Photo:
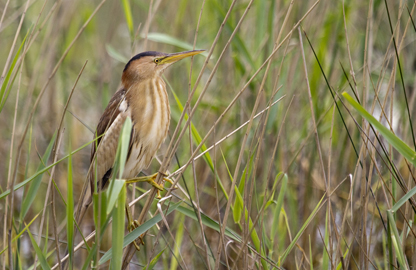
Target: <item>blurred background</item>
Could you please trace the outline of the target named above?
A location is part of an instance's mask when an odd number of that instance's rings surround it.
[[[13,256],[14,268],[29,269],[38,260],[28,229],[51,267],[57,262],[54,229],[58,229],[61,259],[66,248],[66,203],[68,199],[68,172],[72,173],[75,204],[83,187],[90,163],[90,143],[99,118],[111,97],[120,86],[120,79],[125,64],[135,54],[149,50],[169,53],[204,48],[206,53],[182,61],[165,71],[172,116],[168,138],[156,156],[162,161],[191,90],[197,87],[190,103],[192,108],[202,96],[192,120],[192,132],[186,131],[168,170],[173,173],[190,160],[191,154],[219,118],[218,123],[205,142],[204,150],[229,134],[234,133],[187,168],[179,181],[180,188],[174,191],[173,203],[183,200],[182,211],[175,210],[167,218],[170,228],[153,226],[145,238],[146,245],[134,257],[130,269],[141,269],[154,259],[154,269],[258,269],[280,267],[288,269],[386,269],[414,267],[416,263],[415,205],[411,193],[415,184],[414,167],[356,112],[345,99],[338,95],[345,91],[362,104],[367,111],[404,141],[414,151],[413,126],[415,90],[415,45],[416,29],[413,19],[414,1],[364,1],[232,0],[170,1],[110,0],[104,1],[0,0],[0,69],[1,74],[0,133],[0,231],[0,267],[9,269],[9,255]],[[47,149],[52,145],[69,97],[71,98],[63,119],[60,146]],[[82,226],[86,235],[95,229],[91,210]],[[135,194],[128,188],[128,202],[150,188],[149,184],[140,184]],[[81,269],[89,253],[85,250],[76,254],[76,269]],[[107,231],[100,246],[103,253],[111,247],[111,230]],[[235,237],[222,233],[224,244],[220,244],[219,220]],[[238,131],[233,132],[278,99],[274,105]],[[56,149],[59,163],[40,174],[35,174],[53,162]],[[388,221],[388,211],[406,194],[405,198]],[[155,159],[145,173],[155,173],[161,164]],[[7,237],[9,229],[14,237],[23,232],[10,246]],[[72,169],[68,165],[67,154],[80,148],[72,157]],[[134,214],[137,218],[145,199],[136,204]],[[23,182],[22,186],[14,192],[7,191]],[[199,205],[202,221],[196,218]],[[150,212],[156,211],[156,200]],[[182,120],[179,130],[185,127]],[[231,103],[231,108],[221,116]]]

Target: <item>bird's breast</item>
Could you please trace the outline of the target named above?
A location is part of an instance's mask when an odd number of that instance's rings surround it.
[[[157,151],[167,136],[170,120],[170,108],[168,98],[164,81],[159,78],[146,81],[129,90],[126,96],[128,103],[128,111],[131,116],[133,123],[133,128],[131,150],[126,164],[125,177],[133,177],[141,171],[149,166]]]

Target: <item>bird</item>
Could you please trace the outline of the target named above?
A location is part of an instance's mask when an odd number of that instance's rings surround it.
[[[175,53],[165,53],[153,51],[148,51],[140,53],[131,58],[125,66],[121,78],[121,87],[111,98],[98,123],[95,134],[95,141],[92,146],[90,159],[91,165],[87,178],[90,188],[90,193],[87,198],[85,187],[76,211],[75,220],[79,226],[87,210],[92,203],[92,195],[95,189],[99,192],[105,189],[111,180],[114,172],[113,168],[116,156],[119,137],[124,123],[129,116],[132,122],[132,128],[126,161],[122,177],[128,183],[147,181],[159,190],[163,190],[163,184],[157,184],[155,180],[158,173],[142,177],[136,177],[143,170],[148,168],[156,153],[166,138],[170,122],[170,108],[166,86],[162,76],[166,68],[182,59],[202,53],[205,50],[193,50]],[[126,208],[129,230],[133,229],[139,225],[132,220],[128,207]],[[171,182],[167,177],[163,179]],[[139,249],[138,245],[134,242],[137,249]],[[141,238],[140,243],[144,244]]]

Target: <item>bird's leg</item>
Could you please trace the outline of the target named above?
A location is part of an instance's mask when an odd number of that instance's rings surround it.
[[[159,173],[156,173],[151,175],[142,177],[137,177],[129,179],[126,180],[126,184],[128,184],[140,182],[147,182],[149,183],[157,189],[157,196],[160,200],[161,196],[159,192],[164,190],[164,182],[161,184],[157,184],[155,180],[158,174]],[[140,225],[137,220],[134,220],[127,204],[126,206],[126,213],[128,221],[128,228],[129,232],[133,231],[135,229],[140,226]],[[136,239],[133,243],[137,250],[140,251],[140,244],[144,245],[144,241],[143,240],[144,234],[139,237],[139,243],[136,242]],[[168,182],[172,184],[173,186],[173,181],[166,177],[165,178],[166,174],[163,174],[163,180]]]
[[[141,225],[137,222],[138,221],[133,219],[130,209],[128,205],[126,205],[126,213],[128,221],[128,229],[130,233],[132,231]],[[134,246],[136,247],[137,251],[140,251],[140,244],[144,245],[144,243],[143,239],[144,235],[140,235],[138,239],[139,239],[139,243],[137,243],[135,239],[133,242]]]
[[[156,183],[156,181],[155,180],[158,174],[159,173],[154,173],[156,174],[148,175],[150,176],[137,177],[126,180],[126,184],[129,184],[139,182],[147,182],[153,186],[157,189],[157,198],[159,199],[161,198],[160,191],[163,191],[164,189],[164,183],[160,184]],[[172,180],[164,176],[167,176],[164,174],[163,180],[168,182],[172,184],[173,185],[174,184]]]

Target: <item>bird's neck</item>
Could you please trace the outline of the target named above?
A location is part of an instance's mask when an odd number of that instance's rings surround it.
[[[161,77],[155,77],[157,78],[152,78],[135,83],[131,85],[126,90],[126,98],[132,110],[132,118],[137,119],[137,123],[143,123],[140,119],[146,119],[147,122],[151,122],[154,117],[155,120],[160,118],[168,122],[170,118],[170,110],[166,88],[165,83]]]

